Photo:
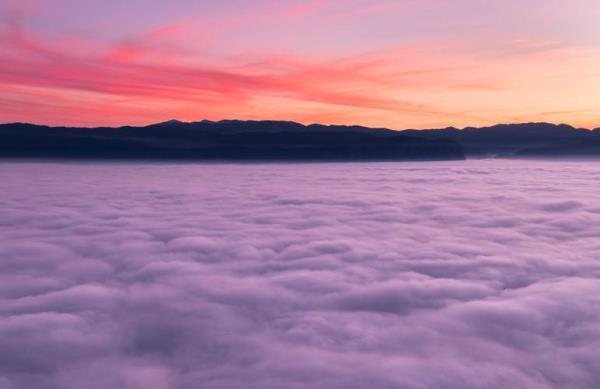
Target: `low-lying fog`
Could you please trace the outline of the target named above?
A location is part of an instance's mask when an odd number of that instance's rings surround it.
[[[115,388],[416,388],[600,388],[600,163],[481,160],[461,162],[309,164],[238,164],[0,163],[0,388],[100,389]]]

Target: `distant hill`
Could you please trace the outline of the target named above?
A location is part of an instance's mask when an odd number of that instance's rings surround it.
[[[562,124],[539,123],[501,124],[488,127],[459,129],[452,127],[437,129],[396,131],[392,129],[312,124],[307,126],[289,121],[246,121],[236,120],[185,122],[173,120],[142,127],[94,128],[50,127],[18,123],[0,125],[0,157],[129,158],[275,160],[399,160],[462,159],[466,156],[475,157],[489,156],[500,157],[600,157],[600,129],[589,130]]]
[[[373,129],[357,126],[331,126],[315,125],[305,126],[294,122],[274,121],[243,121],[229,120],[216,122],[206,121],[186,123],[175,120],[143,127],[95,128],[50,127],[18,123],[0,125],[0,157],[9,158],[98,158],[155,159],[234,160],[346,160],[350,161],[375,160],[448,160],[465,158],[463,147],[457,141],[445,139],[422,139],[406,135],[387,129]]]
[[[459,142],[464,146],[467,156],[475,156],[524,157],[528,156],[547,157],[555,157],[600,156],[600,129],[591,130],[577,128],[564,124],[557,125],[548,123],[524,123],[520,124],[501,124],[482,128],[468,127],[461,130],[451,127],[442,129],[420,130],[406,130],[399,133],[423,139],[451,139]]]

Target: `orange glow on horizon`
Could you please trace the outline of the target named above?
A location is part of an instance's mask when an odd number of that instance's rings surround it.
[[[568,31],[553,31],[546,28],[564,18],[600,16],[600,8],[581,1],[569,2],[571,10],[562,16],[557,7],[539,1],[542,12],[531,20],[522,18],[517,1],[507,1],[495,9],[512,18],[496,21],[482,10],[472,10],[474,1],[458,0],[449,25],[429,18],[431,13],[448,11],[448,6],[437,0],[426,1],[419,5],[412,1],[380,2],[361,0],[351,11],[340,1],[264,1],[236,8],[199,3],[194,9],[162,3],[159,10],[145,12],[142,6],[136,26],[122,26],[114,15],[122,5],[108,1],[103,16],[90,15],[83,33],[57,8],[69,13],[67,0],[38,0],[25,9],[13,1],[0,0],[0,122],[20,121],[56,125],[141,125],[174,118],[187,121],[230,118],[295,120],[302,123],[353,124],[401,129],[494,124],[500,122],[549,121],[590,128],[600,127],[600,47],[594,35],[574,41]],[[390,14],[411,24],[404,30],[390,23]],[[368,27],[373,31],[370,36],[355,32]],[[50,21],[61,28],[49,30]],[[480,17],[482,25],[471,22]]]

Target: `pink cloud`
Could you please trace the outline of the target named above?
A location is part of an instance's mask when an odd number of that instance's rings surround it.
[[[573,45],[564,40],[521,33],[517,36],[474,35],[462,41],[452,34],[442,37],[425,37],[349,52],[339,49],[306,51],[299,33],[312,34],[311,28],[323,28],[322,40],[343,39],[341,27],[322,23],[347,11],[363,13],[348,15],[349,20],[376,28],[375,22],[394,13],[403,18],[419,18],[420,12],[436,12],[443,4],[410,2],[377,4],[360,0],[352,10],[335,1],[264,3],[253,6],[238,7],[239,11],[214,13],[210,16],[191,14],[177,20],[150,23],[143,29],[118,33],[119,26],[111,26],[118,34],[100,38],[97,28],[76,36],[70,31],[44,32],[41,23],[49,12],[48,8],[6,12],[0,25],[0,83],[14,91],[3,96],[3,101],[11,106],[0,112],[0,119],[71,124],[72,111],[84,109],[95,101],[128,101],[113,104],[113,113],[94,116],[90,109],[85,122],[101,124],[110,117],[128,120],[127,116],[153,121],[184,114],[187,118],[222,117],[285,118],[396,127],[415,127],[486,124],[518,117],[534,120],[542,118],[541,112],[565,112],[553,115],[559,120],[594,127],[589,116],[579,118],[570,112],[594,110],[599,81],[594,69],[600,56],[592,44]],[[29,94],[42,89],[64,105],[58,107]],[[264,48],[260,39],[276,40],[280,35],[291,41]],[[29,100],[29,109],[22,109],[21,102]],[[52,106],[57,110],[48,116]]]
[[[455,162],[358,164],[136,164],[1,163],[0,299],[0,386],[21,388],[114,389],[292,387],[335,388],[400,387],[478,388],[483,387],[558,387],[596,388],[600,378],[600,263],[597,259],[600,229],[597,182],[600,166],[594,163],[480,160]]]

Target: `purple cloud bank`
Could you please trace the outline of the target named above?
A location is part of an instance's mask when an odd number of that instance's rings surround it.
[[[453,163],[256,165],[76,164],[0,163],[0,388],[260,388],[376,388],[472,388],[523,387],[600,388],[600,163],[470,161]]]

